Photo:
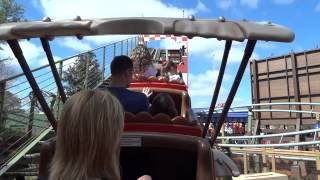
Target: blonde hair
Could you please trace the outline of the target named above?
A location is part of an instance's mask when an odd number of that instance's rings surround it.
[[[49,179],[54,180],[77,179],[86,180],[92,178],[103,178],[120,180],[119,150],[120,136],[123,130],[124,122],[124,112],[121,105],[117,99],[107,91],[93,90],[88,91],[83,91],[74,95],[65,103],[57,133],[57,141],[55,154],[53,160]]]

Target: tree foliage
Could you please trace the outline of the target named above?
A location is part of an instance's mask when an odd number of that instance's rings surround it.
[[[82,54],[78,56],[74,64],[75,65],[70,66],[65,72],[64,70],[64,75],[62,79],[65,83],[65,88],[67,96],[70,96],[77,92],[78,92],[86,88],[92,88],[96,86],[101,80],[101,70],[99,70],[99,66],[98,61],[96,58],[95,54],[91,52],[87,52],[89,53]],[[86,69],[88,69],[88,71],[86,74]]]
[[[15,0],[0,0],[0,24],[10,22],[24,21],[24,7],[20,4],[16,3]],[[0,79],[3,79],[7,77],[8,75],[13,73],[13,69],[5,62],[12,59],[9,57],[0,57]],[[0,46],[2,42],[0,40]],[[0,49],[1,50],[2,50],[1,46]]]
[[[0,23],[13,22],[24,21],[24,7],[20,4],[16,3],[15,0],[0,0]]]
[[[3,111],[8,112],[16,112],[21,110],[21,102],[20,98],[19,98],[10,92],[8,91],[6,91],[5,94],[5,100],[4,102]]]

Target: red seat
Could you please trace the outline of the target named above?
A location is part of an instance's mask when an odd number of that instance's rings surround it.
[[[166,133],[181,134],[194,136],[201,137],[202,131],[201,129],[197,127],[181,125],[165,124],[139,123],[131,123],[125,125],[124,130],[126,132],[153,132]]]
[[[173,124],[175,124],[188,125],[193,126],[191,125],[196,125],[196,123],[189,121],[185,118],[181,116],[177,116],[173,118],[171,119],[173,120],[171,120]]]
[[[135,118],[136,118],[134,114],[130,112],[125,112],[125,123],[130,123],[135,122]]]
[[[153,118],[151,114],[147,112],[138,112],[140,113],[136,114],[134,123],[135,122],[144,123],[151,123],[153,120]]]
[[[172,123],[169,115],[163,113],[159,113],[153,116],[153,121],[151,122],[158,123],[170,124]]]

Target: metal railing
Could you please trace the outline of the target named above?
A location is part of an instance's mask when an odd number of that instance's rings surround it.
[[[243,173],[246,174],[256,172],[256,173],[265,172],[279,172],[284,173],[291,177],[299,177],[296,179],[320,179],[320,172],[319,174],[320,166],[320,155],[319,151],[312,151],[292,150],[288,150],[269,148],[261,147],[259,148],[233,148],[229,149],[235,154],[239,156],[239,154],[242,161]],[[293,172],[288,166],[297,167],[301,170]],[[295,162],[293,161],[297,162],[296,165],[290,165],[290,162]],[[298,163],[302,161],[304,163]]]
[[[41,135],[43,136],[43,132],[49,133],[50,124],[38,103],[36,98],[33,95],[32,90],[23,72],[0,81],[0,168],[0,175],[3,173],[2,168],[8,169],[13,164],[7,163],[13,159],[16,161],[15,157],[22,157],[21,154],[26,153],[24,149],[29,146],[32,141]],[[79,90],[87,89],[91,89],[102,83],[110,74],[109,65],[114,56],[119,55],[126,55],[130,56],[132,49],[137,45],[138,41],[137,37],[133,37],[124,40],[108,44],[103,46],[56,61],[55,62],[60,78],[65,79],[68,69],[77,66],[82,60],[85,66],[78,66],[77,73],[83,76]],[[62,108],[62,102],[57,89],[49,64],[31,70],[35,79],[41,90],[56,119],[58,118]],[[91,73],[90,60],[85,57],[79,58],[90,54],[93,55],[93,59],[98,64],[97,73]],[[63,86],[68,87],[68,81],[63,80]]]
[[[307,130],[295,132],[288,132],[275,134],[259,135],[254,136],[250,135],[246,136],[240,135],[242,136],[220,136],[216,139],[222,140],[223,144],[218,144],[218,146],[227,147],[283,147],[300,146],[315,145],[320,144],[317,134],[320,130],[320,129],[310,129],[312,130]],[[320,112],[314,109],[319,109],[320,103],[296,102],[278,102],[276,103],[272,103],[252,104],[248,105],[234,106],[230,108],[230,112],[235,112],[239,109],[248,111],[248,115],[247,134],[251,134],[252,128],[252,118],[253,120],[252,113],[255,112],[268,112],[287,113],[306,114],[315,120],[319,120],[319,116]],[[282,140],[288,137],[298,135],[309,135],[313,133],[313,138],[308,140],[311,142],[293,143],[289,143],[283,144],[286,143]],[[279,143],[270,144],[272,143],[266,144],[259,144],[259,139],[264,139],[266,138],[272,138],[279,139]],[[296,105],[309,107],[311,110],[295,110],[291,109],[291,106],[296,106]],[[223,108],[215,108],[215,113],[220,113]],[[199,113],[205,114],[209,112],[205,109]],[[281,106],[288,106],[290,109],[281,109]],[[264,108],[265,106],[270,107],[265,109]]]

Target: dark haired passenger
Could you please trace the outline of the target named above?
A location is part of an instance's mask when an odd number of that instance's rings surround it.
[[[149,112],[153,115],[155,115],[159,113],[164,113],[168,115],[172,118],[178,115],[178,112],[175,106],[175,102],[174,101],[170,95],[166,93],[159,93],[159,94],[155,96],[152,102],[152,104],[149,110]]]
[[[116,56],[112,61],[110,66],[111,72],[111,85],[108,89],[116,96],[122,105],[125,111],[135,113],[146,111],[148,111],[148,109],[149,105],[148,100],[145,94],[138,92],[131,91],[127,89],[132,80],[133,72],[133,65],[132,61],[129,57],[122,55],[120,56]]]

